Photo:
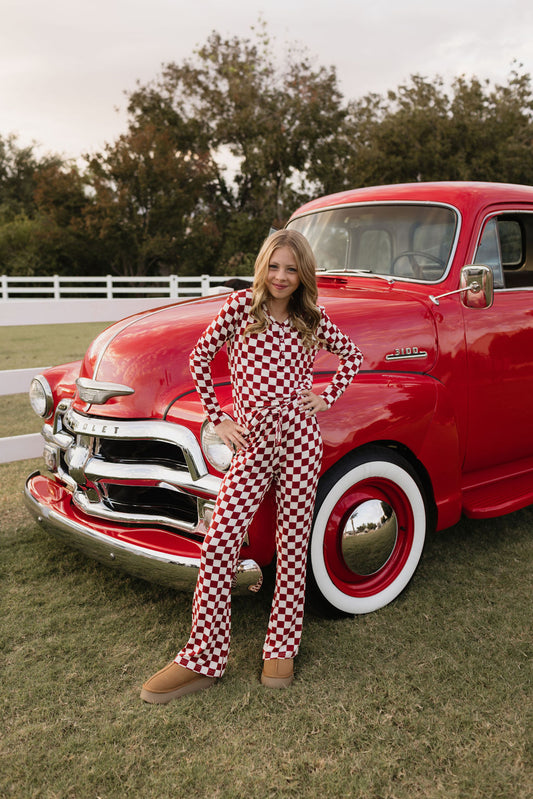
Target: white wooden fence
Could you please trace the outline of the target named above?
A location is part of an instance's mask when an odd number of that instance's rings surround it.
[[[167,277],[133,278],[111,277],[94,278],[50,277],[10,277],[3,275],[2,280],[2,298],[0,302],[0,336],[2,326],[86,322],[91,321],[112,322],[131,314],[163,305],[168,301],[208,295],[227,289],[223,284],[232,278],[203,276],[195,277],[180,277],[173,275]],[[0,464],[40,456],[44,443],[40,433],[0,438]],[[46,367],[0,371],[0,396],[6,396],[27,392],[32,378]]]
[[[114,299],[135,296],[161,296],[173,299],[207,295],[213,287],[216,287],[230,279],[224,276],[212,277],[208,275],[192,276],[180,276],[173,274],[166,276],[77,276],[1,276],[1,299],[6,300],[32,298],[70,299],[78,297]]]

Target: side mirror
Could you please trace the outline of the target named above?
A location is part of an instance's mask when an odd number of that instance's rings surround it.
[[[484,265],[468,265],[463,267],[460,278],[461,296],[464,306],[473,309],[486,308],[490,308],[493,303],[494,294],[493,285],[493,273],[491,267]]]

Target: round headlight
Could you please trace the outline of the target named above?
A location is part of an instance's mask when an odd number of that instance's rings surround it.
[[[42,418],[46,418],[51,415],[53,408],[53,395],[49,384],[45,377],[38,375],[32,379],[29,391],[29,400],[32,408],[35,413]]]
[[[214,424],[207,419],[203,424],[201,430],[201,440],[202,448],[207,459],[212,466],[219,471],[226,472],[229,468],[234,453],[232,449],[225,445],[221,438],[216,434]]]

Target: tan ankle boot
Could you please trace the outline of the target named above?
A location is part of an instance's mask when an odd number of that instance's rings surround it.
[[[146,703],[165,704],[179,697],[211,687],[215,679],[192,671],[172,662],[155,674],[143,685],[140,696]]]
[[[270,659],[264,660],[263,670],[261,677],[261,683],[265,686],[272,688],[283,688],[287,687],[292,683],[294,678],[293,669],[293,658],[285,659]]]

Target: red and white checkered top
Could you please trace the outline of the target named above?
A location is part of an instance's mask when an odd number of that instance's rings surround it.
[[[261,333],[243,337],[244,330],[256,320],[250,315],[252,292],[250,288],[230,295],[218,314],[199,339],[190,356],[190,367],[194,382],[207,415],[214,424],[221,422],[224,417],[217,398],[210,370],[210,362],[226,342],[232,383],[235,415],[242,425],[256,409],[281,406],[295,399],[301,390],[312,388],[314,360],[320,346],[337,355],[340,361],[339,366],[329,385],[321,395],[329,407],[341,396],[359,370],[363,357],[359,349],[330,319],[323,308],[319,307],[322,318],[317,331],[320,345],[308,350],[303,345],[298,331],[292,327],[290,320],[280,323],[269,316],[269,327]]]

